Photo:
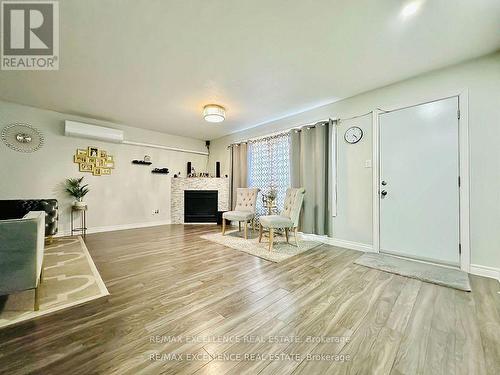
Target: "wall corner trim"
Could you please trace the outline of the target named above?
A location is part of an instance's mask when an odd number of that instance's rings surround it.
[[[471,264],[470,267],[470,273],[474,275],[481,276],[498,280],[500,283],[500,268],[491,267],[480,265],[475,264]]]

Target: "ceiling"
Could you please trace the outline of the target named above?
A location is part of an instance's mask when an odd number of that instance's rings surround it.
[[[261,0],[243,1],[221,0],[85,0],[60,0],[60,71],[0,71],[0,99],[168,133],[204,139],[212,139],[271,120],[344,98],[426,72],[494,51],[500,47],[500,0],[421,0],[420,10],[412,16],[403,17],[402,10],[409,0]],[[203,105],[213,102],[227,107],[227,120],[218,124],[206,123],[201,116]]]

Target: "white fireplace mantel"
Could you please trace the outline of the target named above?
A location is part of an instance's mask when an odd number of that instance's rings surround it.
[[[225,211],[229,210],[229,178],[171,178],[171,219],[173,224],[184,224],[184,190],[218,190],[218,211]]]

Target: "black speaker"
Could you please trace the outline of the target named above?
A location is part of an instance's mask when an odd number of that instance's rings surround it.
[[[218,160],[216,163],[216,177],[219,178],[220,178],[221,175],[220,170],[220,163]]]
[[[192,162],[187,162],[187,173],[186,177],[187,176],[191,174],[191,168],[192,170],[191,163]]]

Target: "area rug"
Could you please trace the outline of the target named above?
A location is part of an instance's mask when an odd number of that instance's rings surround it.
[[[30,290],[6,296],[0,296],[0,328],[16,323],[31,319],[99,298],[109,294],[81,237],[68,237],[55,239],[53,244],[46,246],[44,256],[44,274],[42,283],[39,288],[40,294],[40,311],[33,311],[34,291]]]
[[[465,291],[471,291],[468,274],[462,271],[434,265],[413,261],[402,259],[396,257],[380,254],[366,253],[355,261],[356,264],[411,278],[417,279],[422,281]]]
[[[257,257],[277,263],[316,247],[323,243],[303,240],[299,234],[298,240],[298,248],[295,244],[293,235],[290,236],[290,244],[287,244],[284,236],[275,236],[273,250],[269,252],[269,240],[267,237],[263,238],[261,243],[258,242],[258,233],[248,230],[248,239],[244,239],[243,232],[235,231],[227,232],[224,236],[220,233],[202,235],[201,238],[226,246],[230,248],[244,252]]]

